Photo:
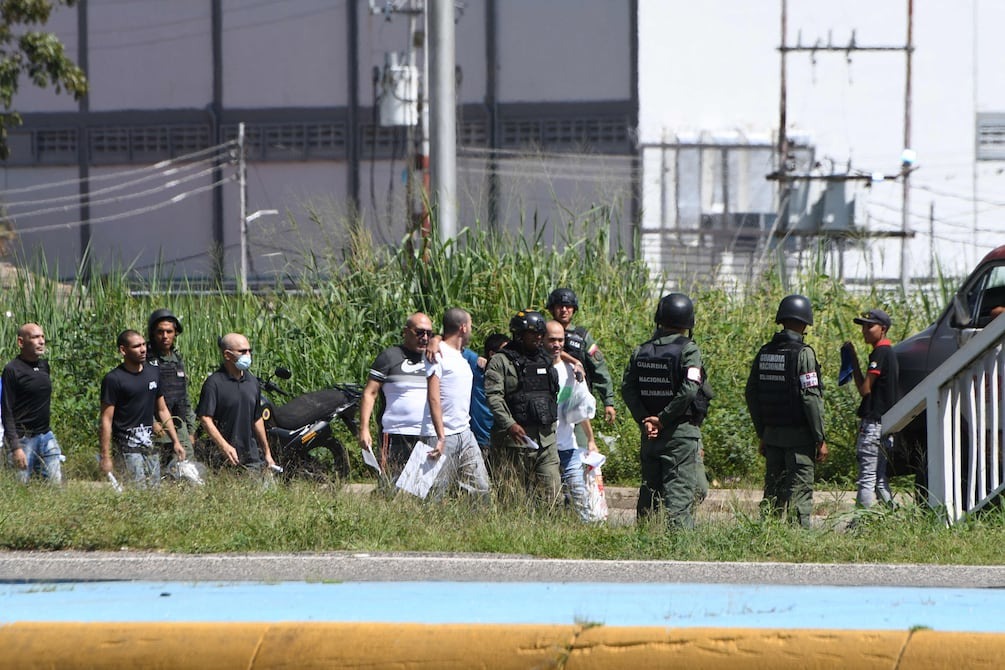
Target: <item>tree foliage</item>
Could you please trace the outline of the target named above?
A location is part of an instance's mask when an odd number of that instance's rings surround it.
[[[0,158],[6,159],[9,155],[7,129],[22,124],[22,117],[13,109],[13,101],[23,79],[40,88],[52,87],[58,93],[69,92],[78,100],[87,92],[86,74],[66,55],[63,45],[55,35],[39,30],[48,21],[55,5],[73,6],[77,0],[0,0],[0,100],[4,108],[0,115]]]

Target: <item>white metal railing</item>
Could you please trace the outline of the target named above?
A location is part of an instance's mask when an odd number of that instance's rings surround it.
[[[996,318],[920,383],[882,417],[883,433],[897,433],[926,409],[928,501],[933,508],[944,507],[950,524],[958,521],[966,514],[977,510],[989,503],[1005,490],[1005,459],[1003,455],[1003,420],[1005,397],[1001,387],[1005,372],[1005,318]]]

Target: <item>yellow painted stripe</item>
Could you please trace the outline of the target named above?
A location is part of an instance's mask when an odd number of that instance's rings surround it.
[[[195,668],[234,669],[363,667],[404,669],[417,668],[562,668],[566,670],[624,668],[635,670],[658,667],[799,669],[808,668],[889,668],[925,670],[940,668],[998,668],[1005,657],[1005,635],[916,631],[855,631],[701,628],[626,628],[599,626],[488,625],[440,625],[364,623],[39,623],[0,625],[0,668],[98,668]]]

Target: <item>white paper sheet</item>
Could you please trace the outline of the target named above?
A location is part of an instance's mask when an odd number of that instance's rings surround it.
[[[422,442],[418,442],[413,449],[410,457],[396,483],[397,488],[423,499],[427,496],[437,476],[441,470],[446,460],[446,454],[434,459],[430,459],[428,454],[432,451],[431,447]]]
[[[579,449],[582,463],[587,466],[594,468],[601,467],[606,461],[606,456],[599,452],[590,452],[586,449]]]
[[[362,456],[364,464],[374,469],[378,475],[382,475],[381,469],[376,457],[370,449],[361,448]]]

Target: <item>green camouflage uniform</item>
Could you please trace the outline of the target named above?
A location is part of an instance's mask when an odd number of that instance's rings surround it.
[[[635,361],[640,351],[636,348],[624,372],[621,389],[623,400],[642,432],[640,454],[642,481],[637,509],[640,518],[652,513],[658,507],[662,507],[670,527],[692,528],[694,524],[693,510],[698,486],[698,453],[701,434],[699,427],[691,423],[685,415],[692,406],[701,385],[682,373],[680,387],[663,410],[657,414],[663,427],[656,440],[647,438],[642,422],[650,413],[643,403],[637,380]],[[702,367],[700,350],[692,340],[682,348],[680,361],[682,370]],[[652,341],[657,345],[669,344],[681,335],[669,332]]]

